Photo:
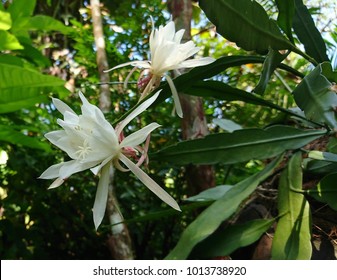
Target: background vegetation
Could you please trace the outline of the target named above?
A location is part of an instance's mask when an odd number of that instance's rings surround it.
[[[114,179],[115,192],[130,235],[133,255],[137,259],[211,259],[215,258],[252,259],[335,259],[337,250],[337,195],[336,184],[337,170],[336,119],[337,47],[336,2],[327,0],[314,1],[230,0],[193,1],[192,40],[201,48],[198,56],[210,56],[218,59],[213,64],[195,69],[175,79],[176,87],[187,96],[202,97],[202,110],[210,135],[186,143],[185,128],[179,118],[172,116],[173,103],[165,81],[160,85],[163,89],[160,101],[137,119],[137,124],[130,131],[154,121],[163,125],[151,135],[150,162],[147,172],[182,205],[182,214],[169,209],[131,174],[116,172]],[[88,171],[73,176],[60,188],[47,190],[50,182],[37,179],[46,168],[65,159],[65,154],[51,146],[42,135],[58,128],[56,121],[60,116],[51,103],[51,97],[58,97],[79,112],[78,92],[82,91],[93,104],[99,105],[100,89],[100,74],[97,68],[90,1],[36,0],[2,0],[0,7],[0,253],[1,259],[109,259],[117,247],[109,241],[112,234],[108,219],[95,231],[91,212],[98,180]],[[174,1],[148,0],[141,1],[133,0],[117,1],[100,1],[108,62],[110,67],[135,59],[147,59],[152,16],[157,27],[166,23],[174,12]],[[131,69],[110,72],[112,110],[105,115],[113,124],[136,104],[138,91],[134,83],[124,90],[121,83]],[[193,184],[191,169],[192,165],[212,173],[212,183],[201,188]],[[135,73],[130,80],[137,81],[139,73]]]

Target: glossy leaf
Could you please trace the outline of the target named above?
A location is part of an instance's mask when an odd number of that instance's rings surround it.
[[[337,163],[335,163],[324,161],[318,160],[308,159],[304,161],[304,167],[305,171],[310,173],[317,174],[328,174],[336,171],[337,169]]]
[[[3,50],[16,50],[23,49],[23,46],[21,45],[16,37],[7,31],[3,30],[0,30],[0,51]]]
[[[308,155],[309,157],[310,158],[320,160],[331,162],[337,162],[337,154],[327,152],[315,151],[310,151]]]
[[[292,156],[286,168],[282,173],[280,179],[278,197],[278,210],[280,215],[282,215],[278,222],[272,245],[272,259],[286,260],[305,259],[310,259],[312,251],[311,242],[311,215],[309,205],[301,191],[302,191],[302,172],[301,168],[302,158],[301,152],[298,152]]]
[[[302,0],[295,0],[295,15],[293,21],[293,27],[296,34],[300,41],[304,46],[307,54],[314,58],[318,63],[326,61],[329,61],[328,57],[326,53],[326,46],[324,41],[312,18],[308,8],[304,5]]]
[[[213,119],[213,123],[218,126],[224,130],[229,132],[233,132],[233,131],[242,129],[242,127],[238,124],[232,121],[233,120],[225,119]]]
[[[224,230],[219,230],[198,244],[192,252],[197,255],[207,259],[222,256],[226,256],[230,254],[239,248],[247,246],[253,243],[259,239],[272,225],[275,221],[275,219],[261,219],[249,221],[243,224],[239,224],[230,226]]]
[[[47,143],[41,142],[41,140],[37,138],[27,136],[20,132],[15,130],[8,126],[2,125],[0,125],[0,141],[3,142],[9,142],[9,143],[23,146],[31,148],[36,149],[47,151],[50,151],[50,147]]]
[[[209,135],[204,138],[180,142],[176,145],[170,146],[152,155],[150,159],[158,159],[172,163],[182,165],[193,163],[196,164],[211,164],[220,163],[229,164],[248,161],[252,159],[264,159],[273,157],[289,149],[297,149],[318,138],[325,134],[326,130],[304,130],[298,129],[288,126],[277,125],[263,129],[244,129],[235,131],[232,133],[222,133]]]
[[[275,0],[276,3],[279,11],[277,19],[278,24],[286,34],[291,41],[293,42],[292,28],[293,24],[292,25],[294,15],[295,13],[295,5],[294,0]]]
[[[65,26],[62,22],[55,19],[51,17],[43,15],[37,15],[35,16],[30,18],[26,26],[24,27],[30,30],[34,30],[55,31],[59,31],[63,33],[63,34],[67,34],[73,30],[69,27]]]
[[[3,11],[0,10],[0,30],[9,30],[11,27],[12,26],[12,22],[11,18],[10,13]]]
[[[184,230],[178,243],[166,258],[167,259],[186,259],[194,247],[197,244],[212,234],[219,227],[222,222],[230,217],[238,208],[242,201],[248,197],[256,188],[258,185],[274,172],[274,171],[284,156],[281,156],[274,160],[262,171],[253,175],[238,183],[223,196],[212,204],[206,209]]]
[[[293,92],[294,97],[297,104],[304,112],[307,118],[316,122],[324,123],[328,125],[332,128],[336,128],[337,124],[335,114],[335,109],[337,106],[337,99],[336,92],[331,89],[333,85],[324,75],[323,71],[329,66],[331,70],[331,65],[328,63],[324,63],[317,66],[310,74],[306,76]],[[329,74],[331,75],[332,69]]]
[[[282,50],[287,49],[291,50],[295,47],[283,35],[275,22],[269,18],[266,12],[258,2],[249,0],[200,0],[199,5],[209,19],[217,28],[217,32],[227,39],[235,43],[240,47],[248,51],[254,50],[258,52],[267,52],[269,48],[277,50]],[[232,28],[238,26],[241,28]]]
[[[271,77],[274,72],[278,67],[281,62],[285,59],[288,54],[282,54],[272,49],[269,49],[268,55],[266,57],[264,62],[262,71],[260,79],[256,87],[255,86],[254,92],[258,93],[259,94],[263,94],[265,91],[267,87],[269,81]]]
[[[47,96],[42,94],[50,92],[50,89],[54,87],[63,87],[64,81],[55,77],[41,74],[38,72],[27,69],[17,66],[4,63],[0,63],[0,113],[5,113],[14,111],[32,106],[47,99]]]
[[[303,119],[304,117],[291,110],[288,110],[269,101],[260,97],[259,95],[235,88],[232,87],[222,82],[216,81],[203,81],[201,82],[196,82],[195,84],[184,90],[185,94],[200,96],[204,98],[209,98],[207,97],[215,98],[220,100],[235,101],[242,101],[247,103],[259,105],[267,107],[272,108],[290,115]]]
[[[213,201],[218,199],[225,195],[233,186],[231,185],[221,185],[214,187],[203,191],[196,195],[185,199],[187,201],[191,201],[195,202],[202,201]]]
[[[11,2],[8,8],[8,12],[10,12],[13,21],[15,21],[23,17],[31,16],[33,14],[36,4],[36,0],[28,0],[30,1],[24,0],[16,0]]]
[[[310,189],[306,191],[307,193],[319,201],[326,203],[333,209],[337,212],[337,188],[336,184],[337,180],[337,173],[333,173],[324,177],[314,189]]]

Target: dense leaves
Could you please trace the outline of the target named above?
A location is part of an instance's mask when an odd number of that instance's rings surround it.
[[[191,21],[186,16],[193,13],[191,34],[199,50],[195,57],[210,56],[217,60],[208,65],[170,74],[177,90],[197,113],[189,119],[190,111],[185,112],[183,122],[173,114],[172,88],[163,80],[147,99],[160,89],[160,95],[153,105],[126,126],[124,137],[155,121],[162,125],[152,133],[148,148],[149,161],[144,170],[179,203],[182,213],[169,209],[129,172],[115,172],[112,184],[125,220],[112,224],[106,216],[97,232],[92,221],[92,208],[98,180],[90,171],[72,175],[59,189],[46,190],[51,183],[37,179],[43,171],[53,164],[70,160],[67,156],[45,142],[43,135],[48,132],[58,130],[59,115],[49,97],[57,97],[79,112],[80,106],[78,92],[82,91],[91,104],[100,105],[100,73],[97,68],[91,11],[88,1],[48,1],[4,0],[0,5],[0,254],[3,259],[108,259],[116,241],[110,238],[121,222],[127,224],[135,259],[240,258],[259,258],[254,254],[247,254],[248,250],[261,251],[261,242],[268,231],[269,248],[263,247],[264,258],[283,259],[307,259],[316,257],[311,241],[315,244],[325,239],[332,247],[336,238],[334,227],[337,222],[336,187],[337,156],[336,127],[336,55],[337,37],[333,13],[336,3],[324,0],[325,5],[313,8],[311,1],[293,0],[260,1],[242,0],[202,0],[191,11],[182,13],[172,1],[151,0],[101,1],[103,27],[109,67],[134,60],[149,59],[149,36],[152,27],[151,16],[155,27],[164,26],[172,13],[178,24]],[[132,68],[122,68],[109,73],[111,83],[103,85],[111,92],[111,111],[104,116],[114,126],[131,114],[146,98],[139,103],[140,84],[145,85],[152,76],[147,72],[130,72]],[[197,189],[193,183],[204,180],[210,173],[212,178]],[[248,216],[257,208],[263,211],[256,217]],[[135,151],[128,150],[131,158],[142,156]],[[128,76],[129,83],[124,88],[122,83]],[[328,258],[337,258],[330,249]]]

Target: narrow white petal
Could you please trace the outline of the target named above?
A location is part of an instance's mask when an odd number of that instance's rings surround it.
[[[112,160],[113,156],[111,156],[109,157],[102,162],[101,164],[90,169],[94,175],[97,175],[100,171],[108,162]]]
[[[49,187],[48,189],[52,189],[56,188],[60,186],[64,183],[64,180],[61,178],[57,178]]]
[[[119,135],[124,128],[129,122],[140,114],[144,111],[156,100],[159,95],[160,91],[158,91],[151,97],[142,103],[132,112],[121,122],[116,130],[116,134]]]
[[[64,162],[63,162],[51,166],[47,169],[40,175],[39,179],[51,179],[58,178],[59,176],[59,172],[61,167],[63,166]]]
[[[157,128],[161,126],[160,125],[156,123],[151,123],[143,128],[129,135],[120,143],[120,147],[134,147],[144,142],[150,133]]]
[[[151,178],[135,164],[125,156],[122,154],[120,155],[120,159],[130,170],[130,171],[134,173],[141,182],[155,194],[163,201],[176,210],[181,211],[179,206],[175,200]]]
[[[113,70],[127,66],[138,66],[140,62],[141,65],[144,61],[130,61],[132,62],[128,62],[120,64],[110,69],[102,71],[106,73],[107,72],[113,71]]]
[[[95,200],[93,208],[93,217],[94,223],[96,230],[97,230],[102,221],[104,217],[107,202],[108,194],[109,179],[110,169],[110,164],[107,164],[102,168],[101,175],[98,185],[96,193]]]
[[[180,44],[180,43],[185,31],[185,29],[180,29],[180,30],[176,32],[174,39],[175,43]]]
[[[65,179],[71,176],[71,175],[90,168],[98,164],[98,162],[97,161],[91,162],[81,162],[77,160],[72,160],[70,161],[64,162],[59,171],[59,177],[63,179]]]
[[[204,58],[192,59],[186,60],[182,62],[179,64],[179,68],[190,68],[207,65],[215,61],[216,60],[210,57],[202,57]]]
[[[66,111],[71,112],[74,114],[76,113],[66,104],[62,101],[56,98],[52,98],[53,103],[58,111],[59,111],[63,116]]]
[[[178,93],[175,86],[173,81],[172,80],[169,76],[165,76],[168,83],[172,92],[172,94],[176,110],[177,115],[181,118],[183,118],[183,113],[180,101],[178,94]]]

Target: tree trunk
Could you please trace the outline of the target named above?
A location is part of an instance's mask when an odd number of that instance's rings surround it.
[[[202,138],[208,134],[208,129],[204,111],[202,98],[181,93],[179,94],[184,116],[182,120],[182,135],[185,140],[198,138]],[[215,184],[214,172],[212,166],[208,165],[190,165],[186,167],[187,184],[192,195],[214,186]],[[168,0],[168,7],[173,17],[177,30],[182,29],[186,29],[182,41],[185,42],[191,40],[192,5],[191,0]],[[185,72],[182,68],[180,72]]]
[[[133,259],[133,254],[130,235],[127,226],[121,222],[124,220],[119,208],[118,201],[114,192],[113,179],[114,170],[111,168],[110,175],[111,173],[110,179],[108,196],[107,207],[107,213],[109,217],[109,221],[111,225],[118,223],[121,223],[111,227],[111,236],[109,236],[108,245],[113,259],[125,260],[126,259]],[[96,53],[96,58],[101,85],[100,88],[100,95],[99,106],[102,111],[106,113],[111,111],[111,102],[109,86],[108,84],[109,80],[109,75],[103,72],[103,70],[109,69],[106,55],[102,21],[100,6],[100,0],[90,0],[92,14],[93,30],[97,54]]]

